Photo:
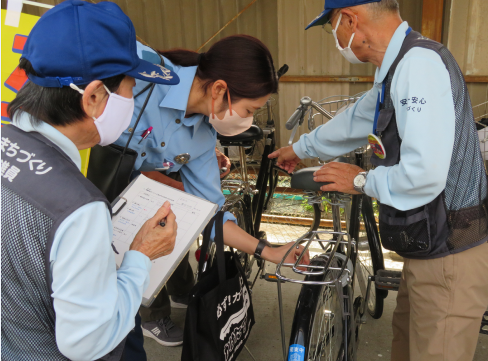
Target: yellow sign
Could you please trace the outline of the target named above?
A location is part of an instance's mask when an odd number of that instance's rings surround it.
[[[1,124],[7,124],[11,123],[7,113],[7,106],[15,97],[17,93],[27,80],[25,73],[17,68],[21,54],[29,33],[39,18],[40,17],[22,13],[20,17],[19,27],[14,27],[5,25],[6,10],[1,8],[1,81],[2,85],[1,94]],[[86,176],[87,172],[90,149],[80,151],[82,162],[82,173]]]

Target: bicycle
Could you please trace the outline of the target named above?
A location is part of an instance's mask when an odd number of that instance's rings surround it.
[[[224,149],[224,153],[229,156],[229,149],[237,148],[229,175],[222,181],[222,189],[227,198],[222,210],[232,212],[236,217],[238,225],[248,233],[257,238],[266,239],[274,245],[286,244],[290,239],[296,239],[313,226],[313,210],[304,208],[305,200],[301,192],[290,186],[290,174],[284,171],[268,159],[268,155],[276,149],[275,128],[270,99],[262,110],[255,117],[255,124],[248,130],[236,136],[230,137],[218,136],[221,145]],[[249,278],[255,262],[253,256],[238,252]],[[265,262],[258,261],[259,268],[250,287],[254,285],[259,276],[263,277]],[[351,101],[351,97],[344,97],[340,100],[329,101],[327,105],[338,105],[343,106]],[[268,115],[259,128],[259,116],[264,113]],[[285,64],[278,72],[279,76],[283,75],[288,68]],[[258,157],[254,157],[258,150],[262,150]],[[258,149],[261,144],[263,149]]]
[[[292,175],[286,174],[290,182],[290,193],[299,194],[299,189],[305,189],[306,197],[313,210],[312,221],[309,229],[300,237],[295,237],[297,245],[305,242],[308,250],[312,242],[318,242],[325,253],[316,257],[307,269],[322,269],[322,271],[299,271],[299,264],[291,265],[294,271],[308,276],[304,281],[286,279],[280,272],[283,262],[278,265],[274,275],[265,273],[265,263],[260,263],[251,287],[255,284],[259,275],[268,281],[277,281],[283,351],[283,357],[287,356],[282,311],[281,282],[304,283],[298,300],[290,338],[290,347],[303,343],[307,359],[320,360],[325,351],[324,341],[329,345],[337,344],[329,350],[329,356],[338,351],[330,360],[347,359],[355,354],[360,322],[366,311],[374,318],[381,317],[384,299],[387,293],[384,289],[378,291],[370,286],[378,271],[385,269],[371,199],[365,196],[345,196],[334,193],[329,195],[333,218],[333,231],[319,231],[325,195],[319,195],[317,185],[310,176],[317,168],[306,168]],[[266,135],[264,148],[258,172],[254,167],[252,174],[258,174],[253,189],[250,185],[246,149],[251,149],[261,137],[259,127],[254,126],[248,131],[234,137],[218,137],[224,147],[235,146],[239,147],[239,165],[233,168],[239,172],[240,179],[223,180],[223,188],[235,188],[228,196],[224,209],[234,213],[241,227],[255,237],[265,238],[266,234],[259,229],[263,211],[273,198],[278,187],[280,173],[286,173],[274,165],[267,157],[275,148],[274,127],[268,102],[268,121],[262,133]],[[319,104],[306,97],[302,99],[300,106],[287,123],[287,128],[292,131],[291,142],[298,127],[304,122],[305,114],[309,111],[309,129],[313,130],[317,113],[313,114],[312,108],[329,119],[356,101],[359,97],[342,97],[326,98]],[[254,260],[251,255],[241,254],[246,272],[250,277]],[[356,274],[363,297],[358,297],[351,304],[354,294],[354,278]],[[366,239],[359,239],[359,214],[363,215]],[[355,152],[355,161],[358,166],[363,166],[364,148]],[[341,208],[346,216],[347,233],[341,230]],[[324,109],[322,105],[338,105],[335,112]],[[320,240],[321,235],[333,236],[331,240]],[[303,186],[298,179],[305,179],[307,186]],[[324,324],[329,325],[329,333],[325,332]],[[328,315],[329,322],[324,323],[324,315]],[[340,278],[342,286],[337,286]],[[331,285],[335,285],[335,294]]]
[[[373,318],[381,317],[383,309],[383,301],[387,294],[387,289],[394,289],[390,282],[372,285],[378,273],[385,275],[383,257],[371,199],[364,195],[355,195],[351,196],[335,192],[322,193],[319,187],[323,185],[313,181],[313,173],[320,167],[311,167],[296,171],[291,177],[291,186],[304,192],[314,211],[313,227],[301,237],[296,240],[295,245],[304,244],[305,248],[294,264],[283,263],[286,257],[277,265],[275,275],[265,275],[266,280],[277,282],[281,333],[284,360],[299,356],[306,360],[357,360],[356,350],[358,342],[360,324],[365,322],[366,309]],[[287,129],[292,130],[291,143],[298,128],[304,121],[307,111],[309,129],[313,131],[315,115],[320,114],[329,119],[335,115],[308,97],[304,97],[287,123]],[[293,321],[288,350],[286,346],[281,288],[282,281],[302,284]],[[333,231],[319,230],[320,219],[325,199],[332,206],[333,222]],[[304,254],[314,243],[322,247],[323,253],[313,258],[309,266],[301,265],[300,262]],[[306,276],[304,280],[285,277],[282,273],[282,266],[290,266],[295,273]],[[355,164],[363,168],[365,148],[360,148],[355,151]],[[360,215],[362,216],[366,233],[366,240],[359,237],[361,224]],[[344,231],[340,221],[341,208],[346,215],[346,226]],[[355,278],[363,295],[354,297]],[[357,97],[336,111],[336,114],[350,106]],[[327,104],[337,101],[329,98]],[[347,161],[346,157],[335,161]],[[313,110],[319,111],[314,115]]]

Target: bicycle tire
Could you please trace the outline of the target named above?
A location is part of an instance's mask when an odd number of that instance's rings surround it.
[[[226,210],[230,212],[235,216],[237,221],[237,225],[242,229],[248,233],[252,232],[251,231],[251,225],[249,222],[249,217],[246,217],[246,213],[250,211],[242,199],[241,199],[231,204]],[[255,257],[239,250],[235,250],[235,252],[238,256],[247,278],[248,280],[250,277],[252,272],[252,268],[255,261]]]
[[[302,190],[295,189],[291,188],[290,184],[291,176],[284,171],[273,168],[271,176],[273,176],[273,182],[277,179],[277,183],[272,191],[272,198],[270,195],[268,186],[262,217],[261,215],[260,231],[264,231],[268,236],[268,241],[273,244],[284,244],[297,239],[305,233],[309,231],[314,215],[313,209],[307,203]],[[253,162],[247,164],[248,172],[248,179],[250,184],[251,190],[256,191],[257,174],[258,176],[260,168],[260,163]],[[240,168],[239,162],[232,162],[231,172],[225,178],[226,181],[234,180],[241,181]],[[231,197],[232,193],[223,186],[225,197]]]
[[[362,211],[362,217],[365,222],[366,232],[367,236],[365,241],[360,239],[358,242],[358,254],[357,259],[360,266],[365,275],[366,287],[368,276],[375,276],[379,270],[384,269],[384,261],[380,243],[376,244],[375,239],[379,240],[376,225],[372,211],[371,197],[363,196]],[[384,299],[388,295],[382,290],[377,290],[373,281],[371,287],[367,306],[367,310],[373,319],[378,319],[382,316],[384,305]]]
[[[304,360],[315,361],[337,361],[344,352],[344,348],[343,335],[344,337],[342,310],[338,292],[335,287],[315,285],[302,285],[298,299],[293,321],[290,339],[290,347],[297,344],[305,347],[305,355]],[[318,281],[329,280],[334,277],[337,277],[337,271],[329,271],[326,275],[320,276],[307,276],[304,280],[311,281]],[[322,254],[315,257],[311,262],[312,265],[316,265],[325,266],[328,258],[328,254]],[[342,264],[342,260],[334,258],[329,266],[339,268]]]

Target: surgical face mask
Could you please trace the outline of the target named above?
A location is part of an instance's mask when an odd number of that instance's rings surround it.
[[[252,124],[253,119],[252,115],[248,117],[244,118],[240,117],[235,110],[233,112],[230,97],[229,91],[227,88],[227,94],[228,98],[229,108],[226,112],[223,119],[219,119],[214,112],[214,99],[212,99],[212,113],[210,117],[209,121],[218,133],[224,136],[233,136],[241,133],[250,128]]]
[[[365,62],[360,61],[356,56],[350,47],[354,38],[355,34],[354,32],[351,37],[348,45],[346,48],[342,48],[339,43],[337,35],[337,30],[339,25],[342,18],[342,14],[341,12],[336,26],[332,31],[333,35],[335,39],[336,45],[337,48],[347,61],[354,64],[361,64],[365,63]]]
[[[114,143],[129,125],[134,111],[134,98],[126,98],[114,93],[111,93],[107,87],[103,85],[109,96],[107,103],[103,112],[98,118],[92,117],[95,121],[94,123],[98,131],[100,138],[99,145],[104,146]],[[70,87],[78,91],[83,95],[84,91],[80,89],[74,84],[70,84]]]

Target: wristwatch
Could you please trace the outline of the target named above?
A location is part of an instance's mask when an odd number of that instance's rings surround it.
[[[267,241],[263,239],[260,239],[255,251],[254,252],[254,257],[257,259],[262,259],[261,254],[265,247],[267,246],[271,247],[271,244]]]
[[[356,191],[364,194],[364,187],[366,183],[366,180],[368,172],[361,172],[357,174],[353,181],[353,184],[354,188]]]

